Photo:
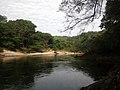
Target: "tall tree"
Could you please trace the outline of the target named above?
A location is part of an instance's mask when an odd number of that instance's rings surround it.
[[[4,46],[3,45],[3,41],[5,28],[4,29],[5,24],[7,21],[7,17],[5,16],[0,15],[0,47]]]
[[[120,0],[107,0],[106,7],[105,11],[106,9],[105,13],[104,18],[103,16],[101,27],[104,28],[109,29],[109,30],[115,27],[116,27],[120,26]],[[114,28],[114,30],[115,30],[115,29]]]
[[[29,47],[27,46],[31,44],[30,36],[35,32],[35,29],[36,27],[31,21],[25,20],[20,19],[20,20],[11,21],[11,20],[6,23],[7,28],[12,31],[13,32],[11,32],[13,36],[14,34],[14,38],[13,38],[15,45],[20,44],[16,47]]]

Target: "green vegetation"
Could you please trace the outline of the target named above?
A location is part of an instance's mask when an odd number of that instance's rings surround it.
[[[114,54],[118,54],[119,56],[120,48],[120,29],[119,31],[120,25],[120,21],[119,19],[120,13],[116,8],[120,6],[119,3],[120,3],[119,1],[113,2],[115,1],[107,1],[106,6],[106,11],[104,16],[102,20],[101,27],[106,29],[99,32],[93,32],[83,33],[80,35],[71,37],[63,36],[54,36],[54,37],[47,33],[43,33],[35,30],[36,26],[31,21],[19,19],[20,20],[11,21],[13,20],[7,21],[7,17],[3,16],[0,15],[0,52],[4,48],[12,50],[18,50],[28,52],[33,52],[35,51],[40,52],[45,51],[49,49],[55,50],[61,50],[79,52],[89,53],[101,55]]]
[[[119,41],[120,39],[117,39],[117,35],[110,34],[111,31],[109,30],[102,30],[104,31],[96,32],[92,32],[84,33],[76,37],[76,40],[79,40],[79,42],[76,42],[76,49],[86,53],[90,52],[89,53],[103,54],[107,54],[108,52],[111,53],[115,53],[119,52]],[[112,42],[114,41],[115,43]]]
[[[61,36],[51,36],[51,35],[47,33],[43,33],[35,30],[36,26],[37,25],[35,25],[30,21],[21,19],[12,21],[12,20],[7,21],[7,18],[4,16],[0,16],[0,51],[5,48],[6,49],[13,50],[17,51],[16,50],[24,52],[41,52],[46,51],[51,49],[56,51],[57,50],[73,51],[77,51],[81,50],[76,47],[77,45],[76,43],[80,42],[77,37],[80,37],[78,36],[73,37]]]
[[[11,50],[19,50],[27,52],[36,51],[43,51],[41,50],[46,49],[50,47],[52,43],[52,38],[53,38],[50,34],[46,33],[42,33],[38,31],[35,31],[36,26],[30,21],[26,20],[23,20],[21,19],[13,21],[11,20],[7,22],[6,17],[4,16],[0,16],[0,46],[1,48],[5,48]]]
[[[3,48],[11,50],[17,50],[25,52],[41,52],[45,51],[49,49],[57,50],[61,50],[77,52],[92,53],[101,54],[114,53],[120,52],[120,35],[119,30],[116,29],[119,27],[112,27],[115,29],[106,30],[108,29],[98,32],[91,32],[83,33],[80,35],[71,37],[63,36],[54,36],[54,37],[47,33],[43,33],[35,30],[36,27],[31,21],[19,19],[20,20],[11,21],[13,20],[7,21],[7,18],[4,16],[0,16],[0,50],[1,52]],[[100,24],[103,25],[103,24],[104,23]]]
[[[2,51],[2,47],[3,48],[11,50],[17,50],[27,52],[41,52],[45,51],[49,49],[58,50],[72,51],[77,52],[92,53],[96,53],[100,54],[100,53],[104,54],[109,52],[113,53],[118,52],[120,51],[120,35],[118,37],[119,32],[116,28],[116,30],[105,30],[98,32],[93,32],[83,33],[80,35],[71,37],[63,36],[54,36],[54,37],[47,33],[43,33],[35,30],[36,27],[31,21],[19,19],[20,20],[11,21],[13,20],[7,21],[7,18],[4,16],[0,16],[0,51]],[[114,44],[113,42],[114,40]]]
[[[56,50],[60,50],[71,51],[75,51],[74,48],[74,41],[73,37],[61,36],[54,36],[53,43],[53,49]]]
[[[35,25],[30,21],[21,19],[12,21],[12,20],[7,21],[7,18],[4,16],[0,16],[0,51],[2,51],[2,49],[7,49],[16,51],[16,50],[24,52],[41,52],[46,51],[51,49],[56,51],[57,50],[74,51],[75,51],[73,47],[75,46],[74,43],[75,45],[74,41],[75,41],[73,37],[61,36],[52,36],[48,33],[43,33],[35,30],[36,26],[37,25]]]

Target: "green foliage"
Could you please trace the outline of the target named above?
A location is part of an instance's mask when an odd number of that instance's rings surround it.
[[[7,22],[7,18],[5,16],[1,16],[0,14],[0,47],[2,48],[6,48],[12,50],[16,50],[16,49],[28,52],[32,52],[37,51],[41,52],[50,48],[51,48],[54,50],[59,50],[76,51],[88,53],[87,52],[102,54],[109,53],[116,53],[120,52],[120,14],[119,9],[120,5],[120,1],[116,0],[108,0],[106,6],[106,11],[104,17],[103,17],[101,26],[102,28],[106,28],[105,30],[98,32],[93,32],[83,33],[80,35],[72,37],[62,36],[56,36],[54,37],[47,33],[43,33],[38,31],[35,31],[36,25],[35,25],[30,21],[21,19],[13,21],[11,20]]]
[[[7,21],[7,17],[5,16],[0,15],[0,23],[6,23]]]
[[[100,35],[99,34],[98,32],[90,32],[86,33],[82,33],[82,34],[75,37],[74,36],[75,40],[75,44],[76,43],[74,47],[76,51],[84,52],[88,52],[92,50],[93,50],[94,46],[94,45],[95,44],[91,45],[96,37]]]
[[[55,36],[53,40],[53,47],[51,47],[55,50],[62,50],[71,51],[75,51],[73,50],[74,42],[73,44],[74,40],[74,39],[71,38],[73,37],[61,36]]]
[[[91,54],[95,53],[98,54],[105,55],[109,53],[113,54],[112,53],[116,54],[120,52],[120,37],[117,35],[120,35],[120,33],[116,33],[116,35],[113,31],[112,33],[111,30],[102,30],[104,31],[96,32],[92,32],[84,33],[80,35],[75,37],[76,39],[75,49],[78,51],[88,53],[93,53]]]
[[[36,32],[33,34],[32,35],[30,38],[31,38],[31,43],[34,43],[32,44],[34,45],[30,46],[32,50],[41,51],[43,50],[41,49],[46,49],[51,47],[52,43],[52,41],[53,37],[49,34],[47,33],[43,33],[36,31],[38,32]]]
[[[52,46],[53,37],[50,34],[46,33],[42,33],[37,31],[37,32],[35,31],[36,25],[34,25],[31,21],[19,19],[19,20],[12,21],[12,20],[9,21],[5,23],[0,23],[0,47],[12,50],[16,50],[17,49],[28,52],[37,51],[43,51],[41,50],[45,48],[46,49],[50,47],[51,46]],[[0,20],[5,21],[3,20],[6,18],[2,17],[5,18],[3,19],[0,18]]]

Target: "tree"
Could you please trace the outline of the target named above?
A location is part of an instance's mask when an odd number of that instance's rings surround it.
[[[106,7],[106,9],[104,17],[103,16],[101,27],[104,28],[108,29],[108,30],[115,28],[113,27],[117,27],[120,26],[120,11],[119,13],[120,9],[120,1],[118,0],[107,0]],[[116,29],[114,29],[114,30],[115,30]]]
[[[11,20],[6,23],[6,28],[7,26],[6,31],[8,28],[9,32],[10,30],[13,37],[14,35],[13,41],[16,46],[16,48],[23,47],[24,48],[25,47],[29,47],[29,46],[31,43],[31,41],[29,37],[35,32],[35,30],[36,26],[30,21],[26,20],[19,19],[21,20],[17,20],[13,21]]]
[[[32,51],[43,51],[43,49],[47,49],[51,47],[52,46],[52,42],[53,38],[50,34],[46,33],[43,33],[38,31],[36,32],[30,36],[31,40],[32,45],[31,43],[30,48]]]
[[[105,13],[104,17],[103,17],[101,26],[102,28],[106,28],[108,30],[105,34],[104,36],[106,39],[106,43],[109,43],[109,47],[108,45],[110,51],[114,52],[118,52],[116,53],[120,52],[120,11],[119,13],[120,9],[120,0],[107,0],[106,6],[105,11],[106,9]]]
[[[114,26],[118,25],[118,24],[120,21],[120,1],[118,0],[63,0],[61,4],[60,5],[60,11],[62,11],[66,13],[67,23],[68,21],[68,27],[67,25],[66,30],[71,29],[73,29],[75,26],[80,25],[84,25],[83,27],[89,24],[96,19],[100,17],[101,13],[105,14],[104,15],[102,21],[101,27],[104,28],[109,29],[113,27]],[[106,13],[102,12],[102,7],[104,6],[105,8],[105,12]],[[105,4],[106,2],[106,6],[103,5]]]
[[[0,15],[0,47],[4,46],[3,45],[3,43],[5,36],[4,37],[5,34],[5,30],[4,26],[5,28],[5,23],[7,23],[7,17],[5,16]]]
[[[0,23],[6,23],[7,21],[7,17],[5,16],[0,15]]]
[[[102,7],[105,3],[105,1],[106,1],[105,12],[102,20],[101,27],[102,28],[107,30],[102,35],[91,41],[91,39],[87,44],[90,45],[94,43],[96,46],[97,47],[95,51],[103,51],[104,53],[104,49],[107,52],[116,52],[116,53],[120,52],[120,29],[119,31],[120,27],[120,0],[64,0],[63,1],[60,6],[60,10],[66,13],[68,22],[69,23],[67,27],[66,26],[66,30],[70,29],[71,30],[78,25],[83,25],[81,30],[84,29],[85,26],[89,24],[95,19],[99,18],[102,12]],[[88,40],[86,41],[88,42]],[[113,42],[114,40],[114,44]]]
[[[67,27],[65,27],[65,31],[71,29],[69,30],[73,30],[75,26],[81,25],[81,29],[85,29],[85,26],[89,24],[93,21],[95,20],[93,19],[98,19],[100,16],[102,12],[102,8],[105,0],[63,0],[61,4],[60,5],[60,11],[62,11],[66,13],[66,18],[67,18],[66,20],[68,23]]]
[[[0,15],[0,46],[1,48],[5,48],[11,50],[19,50],[27,52],[42,51],[45,49],[46,50],[51,47],[52,47],[53,43],[53,37],[48,33],[43,33],[35,30],[36,26],[37,25],[34,25],[31,21],[27,20],[20,19],[16,20],[9,20],[7,23],[6,17]]]

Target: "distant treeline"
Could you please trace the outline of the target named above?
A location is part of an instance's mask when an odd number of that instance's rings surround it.
[[[52,35],[48,33],[44,33],[35,30],[36,26],[30,21],[21,19],[12,21],[12,20],[7,21],[7,17],[3,16],[0,15],[0,48],[2,49],[17,50],[27,52],[42,52],[48,50],[61,50],[77,52],[81,52],[88,53],[86,52],[92,53],[96,53],[100,54],[102,53],[104,54],[109,52],[114,53],[120,52],[120,35],[119,30],[105,30],[97,32],[91,32],[83,33],[80,35],[71,37],[65,36],[52,36]]]
[[[7,17],[5,16],[0,15],[0,47],[2,52],[2,49],[17,50],[25,52],[42,52],[48,50],[66,50],[70,51],[74,50],[72,48],[73,43],[71,39],[71,37],[52,36],[51,34],[47,33],[43,33],[39,31],[35,31],[36,25],[34,25],[31,21],[27,20],[20,19],[16,20],[11,20],[7,21]]]
[[[76,52],[82,52],[91,54],[102,55],[120,55],[120,33],[119,28],[116,27],[116,28],[109,30],[105,29],[101,31],[97,32],[89,32],[83,33],[79,35],[71,37],[64,37],[66,36],[62,37],[54,37],[55,39],[53,40],[56,40],[54,44],[55,46],[56,44],[57,48],[62,49],[64,49]]]

